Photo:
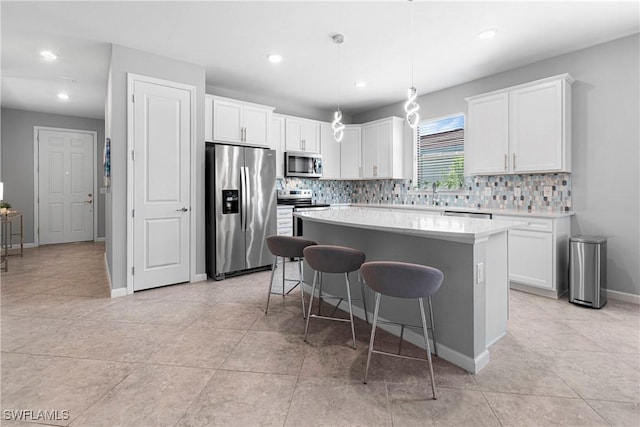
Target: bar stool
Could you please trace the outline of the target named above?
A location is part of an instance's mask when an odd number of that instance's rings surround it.
[[[381,295],[403,298],[409,298],[418,299],[420,308],[423,334],[425,342],[433,395],[433,399],[436,399],[435,383],[423,299],[427,298],[429,307],[431,327],[434,345],[434,355],[436,343],[431,297],[440,287],[444,278],[444,274],[436,268],[421,265],[399,262],[378,261],[364,263],[361,267],[361,272],[366,283],[375,293],[375,302],[374,315],[364,378],[364,383],[366,383],[372,353],[383,354],[396,357],[424,361],[424,359],[407,356],[375,350],[373,349],[380,304]],[[402,325],[404,327],[420,328],[420,326]]]
[[[309,246],[316,245],[316,242],[299,237],[287,236],[268,236],[266,240],[270,252],[275,256],[272,268],[269,290],[265,312],[267,314],[271,295],[278,292],[272,292],[273,282],[275,272],[277,265],[278,257],[282,258],[282,292],[281,294],[283,298],[299,285],[300,285],[303,319],[306,314],[304,298],[303,283],[303,268],[301,260],[304,256],[302,251]],[[285,270],[286,258],[292,258],[297,259],[299,276],[298,280],[292,279],[287,279],[285,275]],[[297,282],[290,290],[285,292],[285,282],[292,281]]]
[[[350,322],[353,341],[353,348],[356,349],[356,342],[353,318],[352,301],[350,288],[349,273],[358,270],[364,262],[366,258],[364,253],[356,249],[340,246],[320,245],[306,247],[304,250],[304,256],[308,264],[315,270],[305,329],[304,341],[307,342],[307,338],[309,323],[311,317],[344,322]],[[313,298],[315,290],[316,284],[320,282],[319,299],[321,304],[323,298],[322,293],[322,273],[341,273],[345,274],[347,296],[349,311],[349,320],[333,317],[338,306],[344,298],[336,297],[328,297],[339,299],[338,305],[330,317],[320,315],[320,306],[319,304],[318,315],[311,314]],[[361,291],[366,320],[368,321],[365,296],[364,293],[364,286],[361,281]]]

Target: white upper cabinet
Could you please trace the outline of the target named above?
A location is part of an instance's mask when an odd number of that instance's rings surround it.
[[[468,101],[468,117],[467,134],[465,140],[465,165],[467,173],[481,175],[495,173],[500,170],[502,174],[508,172],[509,131],[508,124],[508,113],[509,109],[508,92],[496,94]]]
[[[313,120],[287,116],[286,119],[286,130],[285,145],[286,151],[290,151],[316,153],[320,153],[320,122]]]
[[[468,174],[478,175],[520,173],[571,172],[571,86],[574,80],[569,74],[565,74],[490,93],[467,98],[468,106],[468,123],[465,147],[465,163]]]
[[[207,95],[205,107],[206,121],[205,137],[207,141],[220,141],[247,145],[269,147],[272,117],[274,108],[216,96]]]
[[[320,123],[320,137],[323,173],[323,179],[341,179],[341,144],[335,141],[332,127],[330,123]]]
[[[344,137],[340,143],[335,141],[332,127],[330,123],[321,123],[321,150],[323,166],[323,179],[357,179],[361,178],[360,172],[361,166],[361,125],[346,125],[344,131]]]
[[[284,177],[284,163],[285,159],[284,155],[285,123],[285,117],[278,114],[273,114],[271,132],[270,148],[276,151],[276,177],[280,178]]]
[[[390,117],[361,125],[362,127],[362,178],[368,179],[397,178],[403,178],[403,173],[402,163],[403,157],[403,119],[398,117]]]
[[[340,166],[340,177],[343,179],[357,179],[361,178],[361,125],[346,125],[344,132],[344,137],[340,145],[340,155],[341,159]]]

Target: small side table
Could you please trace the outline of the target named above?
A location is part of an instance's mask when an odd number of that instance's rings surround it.
[[[2,238],[0,244],[0,249],[1,259],[0,264],[2,267],[2,271],[7,272],[8,270],[8,255],[18,255],[23,258],[24,237],[23,230],[24,232],[23,215],[21,211],[11,210],[7,210],[1,213],[0,214]],[[13,247],[13,236],[19,236],[20,242],[19,252],[10,254],[9,249]],[[13,224],[17,219],[19,222],[19,232],[13,232]]]

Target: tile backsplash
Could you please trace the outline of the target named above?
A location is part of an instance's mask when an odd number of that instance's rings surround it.
[[[565,172],[557,174],[485,176],[466,177],[464,191],[453,193],[445,191],[437,192],[434,199],[432,192],[424,190],[418,191],[413,190],[412,180],[407,179],[391,180],[325,180],[294,178],[277,179],[277,188],[308,188],[312,190],[314,203],[364,203],[381,204],[428,205],[435,204],[439,206],[515,209],[534,211],[572,211],[571,175]]]

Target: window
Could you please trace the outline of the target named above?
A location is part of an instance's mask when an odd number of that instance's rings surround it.
[[[464,115],[460,113],[452,116],[421,121],[417,129],[416,174],[416,187],[424,189],[431,189],[434,183],[440,188],[459,189],[464,185]]]

